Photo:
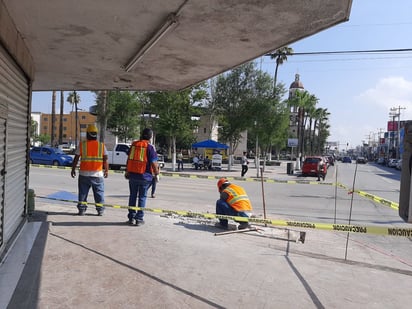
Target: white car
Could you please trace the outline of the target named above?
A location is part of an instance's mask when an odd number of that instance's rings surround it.
[[[58,146],[58,148],[64,152],[70,154],[74,154],[75,148],[76,148],[74,144],[70,143],[64,143]]]
[[[402,168],[402,159],[399,159],[397,162],[395,167],[397,168],[395,169],[401,170]]]
[[[389,159],[388,163],[387,164],[388,167],[396,167],[396,165],[398,161],[397,159]]]
[[[160,168],[164,168],[165,164],[164,157],[163,155],[158,154],[158,161],[157,161]]]

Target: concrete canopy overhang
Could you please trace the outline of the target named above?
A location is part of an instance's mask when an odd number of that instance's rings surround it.
[[[32,90],[92,90],[115,89],[146,90],[174,90],[186,88],[274,50],[349,19],[352,0],[254,0],[166,0],[98,0],[59,1],[41,0],[0,0],[0,40],[32,81]],[[127,64],[150,39],[155,41],[136,64],[127,70]],[[156,32],[164,25],[168,29],[155,40]],[[166,26],[171,17],[171,27]]]

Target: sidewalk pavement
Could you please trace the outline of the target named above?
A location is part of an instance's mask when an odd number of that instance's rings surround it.
[[[0,268],[0,308],[100,308],[324,308],[410,308],[412,277],[412,262],[398,259],[392,254],[377,251],[373,246],[365,245],[366,240],[359,235],[352,235],[345,258],[346,234],[319,230],[307,230],[306,241],[302,243],[288,237],[294,230],[272,227],[261,227],[260,231],[214,236],[222,231],[206,220],[200,222],[192,219],[146,213],[146,225],[131,227],[124,223],[124,211],[108,208],[103,218],[93,215],[73,216],[64,205],[37,199],[35,213],[24,227],[13,248]],[[220,176],[234,176],[237,171],[230,172],[224,171],[219,172],[199,171],[195,175]],[[270,173],[279,177],[291,177],[276,167]],[[391,241],[383,236],[373,236],[372,241],[376,243]],[[167,209],[167,201],[158,200],[157,207]]]

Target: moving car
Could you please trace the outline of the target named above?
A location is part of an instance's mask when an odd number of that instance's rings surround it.
[[[358,164],[366,164],[367,163],[367,159],[364,157],[358,157],[356,161]]]
[[[350,157],[348,156],[344,156],[342,159],[342,163],[352,163],[352,161]]]
[[[302,176],[314,176],[318,177],[318,173],[320,172],[320,177],[324,180],[327,173],[327,163],[324,158],[325,157],[319,156],[309,156],[305,158],[305,159],[302,166]]]
[[[41,147],[33,147],[30,151],[30,163],[35,164],[41,164],[59,166],[71,166],[73,161],[73,157],[64,153],[61,149],[48,146],[43,146]]]

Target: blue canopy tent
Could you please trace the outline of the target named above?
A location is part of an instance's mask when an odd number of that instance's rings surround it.
[[[220,143],[216,141],[209,139],[210,140],[206,140],[196,143],[192,144],[192,148],[198,148],[213,149],[213,151],[211,157],[212,158],[211,163],[209,169],[216,170],[221,170],[222,164],[222,156],[219,150],[218,153],[215,153],[215,150],[223,149],[227,149],[230,147],[225,144]]]
[[[192,144],[192,148],[204,148],[221,149],[227,149],[230,147],[226,145],[210,139],[209,140],[205,140],[197,143]]]

